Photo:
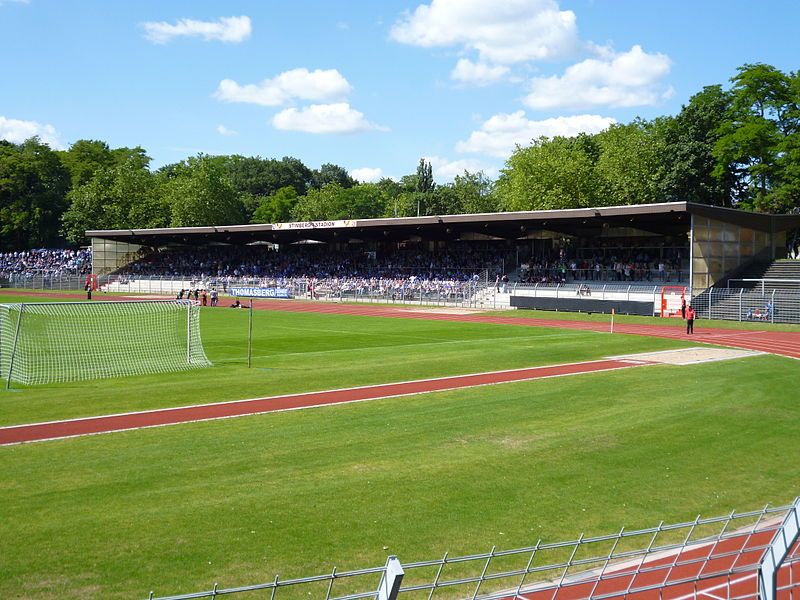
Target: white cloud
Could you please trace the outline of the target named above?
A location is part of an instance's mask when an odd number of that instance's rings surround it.
[[[256,84],[240,85],[229,78],[221,81],[214,95],[220,101],[250,103],[266,106],[280,106],[295,98],[316,101],[343,99],[352,89],[348,81],[335,69],[310,71],[305,68],[297,68],[279,74],[271,79],[266,79]]]
[[[365,167],[353,169],[350,173],[351,177],[357,181],[362,182],[378,182],[383,176],[383,170],[380,168],[374,168]]]
[[[216,130],[220,135],[225,136],[233,136],[238,135],[238,131],[230,129],[223,125],[217,125]]]
[[[596,106],[629,107],[655,104],[671,95],[673,90],[662,83],[663,78],[669,74],[671,65],[669,57],[660,53],[648,54],[638,45],[634,45],[629,52],[609,53],[596,59],[588,59],[568,67],[562,76],[536,77],[531,82],[531,93],[523,100],[528,106],[538,109],[569,108],[576,109]]]
[[[508,114],[501,113],[493,116],[483,123],[479,130],[472,132],[468,140],[457,142],[456,150],[461,153],[480,153],[505,158],[509,156],[517,145],[528,146],[534,139],[544,136],[572,136],[582,133],[596,133],[605,129],[617,121],[612,118],[590,114],[550,118],[538,121],[528,120],[523,110]]]
[[[432,0],[430,4],[422,4],[395,23],[390,32],[391,38],[401,43],[424,47],[456,47],[477,52],[482,63],[493,64],[511,64],[535,60],[562,58],[574,52],[578,46],[578,40],[575,14],[571,11],[560,11],[557,0],[505,0],[498,2],[483,0]]]
[[[495,166],[488,165],[476,159],[465,159],[451,160],[437,156],[426,156],[425,159],[430,162],[433,172],[434,178],[439,181],[449,182],[454,180],[455,176],[463,175],[466,170],[473,174],[481,171],[490,178],[494,178],[498,175],[498,170]]]
[[[385,131],[386,129],[366,120],[363,113],[350,107],[347,102],[329,104],[314,104],[300,109],[294,108],[288,108],[276,114],[272,120],[273,126],[279,130],[296,131],[319,134],[332,134],[353,133],[371,130],[378,130]]]
[[[252,25],[249,16],[235,16],[233,17],[222,17],[215,21],[202,21],[184,18],[179,20],[174,24],[163,22],[146,22],[141,25],[145,30],[145,37],[150,41],[156,44],[164,44],[177,37],[199,37],[206,41],[221,41],[227,43],[239,43],[249,38],[252,32]]]
[[[9,119],[0,115],[0,138],[13,143],[20,143],[34,136],[38,136],[42,142],[47,144],[54,149],[63,149],[63,145],[61,142],[58,134],[53,126],[48,124],[42,124],[35,121],[29,121],[14,119]]]
[[[510,70],[507,66],[499,65],[490,65],[483,63],[474,63],[468,59],[462,58],[457,63],[455,67],[450,73],[451,78],[462,83],[482,86],[499,81],[507,75]]]

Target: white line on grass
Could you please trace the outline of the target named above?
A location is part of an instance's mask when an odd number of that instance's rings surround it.
[[[103,434],[219,420],[229,419],[336,406],[363,402],[469,389],[481,387],[547,379],[594,373],[601,373],[652,365],[652,363],[640,364],[627,364],[623,366],[606,368],[589,371],[538,376],[534,374],[528,377],[511,381],[490,382],[471,385],[377,396],[367,398],[263,411],[218,417],[208,417],[155,425],[150,425],[55,437],[4,444],[4,446],[50,441]],[[596,363],[606,361],[602,360],[590,361],[499,371],[393,383],[292,394],[270,397],[227,401],[215,403],[182,406],[167,408],[45,422],[0,427],[0,430],[40,426],[54,424],[87,421],[125,416],[175,411],[228,404],[280,399],[288,397],[299,397],[330,392],[348,391],[366,388],[378,388],[388,386],[443,380],[500,373],[505,373],[533,369]]]

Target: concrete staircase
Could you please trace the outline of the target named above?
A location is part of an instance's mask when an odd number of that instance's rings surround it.
[[[780,281],[764,281],[763,287],[765,291],[793,289],[800,290],[800,259],[783,259],[769,262],[761,262],[755,263],[738,275],[736,279],[732,281],[730,287],[741,288],[757,288],[761,289],[762,285],[758,282],[743,282],[738,279],[752,279],[775,280]]]

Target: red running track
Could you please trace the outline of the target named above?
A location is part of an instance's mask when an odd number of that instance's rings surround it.
[[[757,600],[758,596],[757,569],[767,547],[776,533],[775,526],[752,533],[744,532],[703,544],[694,544],[672,552],[639,557],[621,565],[569,577],[563,581],[527,588],[516,597],[525,600],[583,600],[591,598],[625,598],[629,600],[686,600],[697,598],[713,600],[733,598]],[[795,588],[779,591],[778,598],[783,600],[800,594],[800,554],[796,543],[790,557],[778,573],[778,587]]]
[[[225,418],[392,397],[486,385],[628,368],[649,364],[643,361],[629,360],[601,360],[594,361],[492,372],[324,391],[156,410],[14,426],[0,428],[0,445],[28,442],[190,422]]]

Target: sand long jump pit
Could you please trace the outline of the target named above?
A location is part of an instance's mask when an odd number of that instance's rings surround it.
[[[732,348],[694,347],[689,348],[610,357],[619,360],[640,361],[644,363],[657,364],[667,364],[680,366],[737,359],[765,354],[764,352]]]

